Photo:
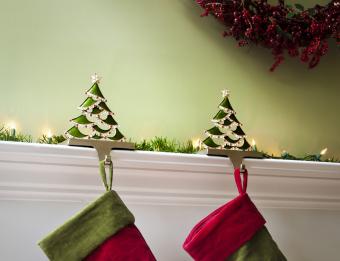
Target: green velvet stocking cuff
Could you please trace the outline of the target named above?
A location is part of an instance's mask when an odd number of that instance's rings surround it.
[[[241,247],[226,260],[229,261],[242,261],[246,260],[249,261],[287,261],[287,260],[278,247],[272,238],[266,227],[265,226],[257,232],[254,237]]]
[[[45,238],[38,243],[51,261],[75,261],[84,259],[89,254],[100,245],[108,238],[126,226],[134,223],[134,217],[124,204],[115,191],[108,191],[96,200],[88,205],[87,207],[73,217],[63,225],[45,237]]]

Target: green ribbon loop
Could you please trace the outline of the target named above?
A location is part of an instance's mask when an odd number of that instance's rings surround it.
[[[112,190],[113,172],[113,166],[112,161],[109,165],[109,183],[107,180],[107,176],[105,166],[105,160],[103,160],[99,162],[99,170],[103,183],[105,187],[106,191],[110,191]]]

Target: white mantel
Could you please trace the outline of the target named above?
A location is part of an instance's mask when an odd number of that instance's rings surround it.
[[[232,174],[232,166],[229,159],[211,156],[137,151],[112,151],[111,155],[113,160],[114,168],[114,189],[118,191],[125,201],[132,204],[163,205],[207,206],[218,206],[236,195],[236,191]],[[104,191],[98,172],[98,164],[97,155],[95,149],[56,145],[34,144],[7,142],[0,142],[0,200],[56,201],[87,201],[91,200]],[[327,209],[340,210],[340,163],[333,163],[313,162],[267,159],[245,159],[245,163],[249,173],[249,179],[248,192],[259,207],[282,208]]]
[[[0,142],[0,260],[13,260],[42,261],[47,259],[35,243],[49,232],[60,225],[104,191],[98,172],[98,162],[95,149],[52,145]],[[112,151],[114,169],[114,186],[136,218],[137,225],[159,261],[190,261],[191,259],[183,250],[181,246],[192,227],[207,214],[236,195],[231,164],[226,158],[195,155],[134,151]],[[340,241],[340,164],[264,159],[246,159],[245,163],[249,172],[248,192],[257,205],[267,221],[267,227],[289,261],[338,261]]]

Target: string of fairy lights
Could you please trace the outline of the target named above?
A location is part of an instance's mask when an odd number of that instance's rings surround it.
[[[176,142],[166,138],[156,137],[147,141],[143,139],[142,141],[136,144],[136,148],[140,150],[155,151],[175,152],[188,153],[196,153],[204,148],[204,144],[200,138],[195,138],[188,140],[188,142],[183,145]],[[326,157],[328,150],[326,147],[319,152],[315,154],[310,154],[303,157],[297,157],[292,155],[287,151],[282,151],[281,155],[277,156],[263,152],[266,158],[294,160],[322,161],[333,162],[340,162],[339,160],[333,157]],[[18,132],[17,125],[15,121],[10,121],[1,128],[0,127],[0,140],[11,141],[29,142],[33,142],[32,135],[24,135]],[[56,144],[66,139],[63,135],[59,135],[53,134],[50,128],[45,128],[42,132],[42,136],[38,140],[39,143]],[[260,151],[257,146],[255,139],[252,139],[251,146],[250,150],[256,151]],[[2,132],[6,132],[6,137],[2,136],[1,135]]]

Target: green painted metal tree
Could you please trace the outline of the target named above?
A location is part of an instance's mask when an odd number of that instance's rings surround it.
[[[116,141],[124,141],[125,139],[124,135],[119,131],[117,122],[113,118],[114,114],[109,108],[106,104],[107,101],[104,97],[99,87],[100,79],[97,74],[90,76],[93,84],[90,89],[86,92],[87,98],[78,108],[83,113],[77,117],[70,120],[73,126],[68,130],[67,130],[65,134],[67,138],[102,139]]]
[[[204,146],[210,148],[224,149],[237,150],[250,150],[251,146],[246,139],[246,135],[241,127],[242,125],[238,120],[235,115],[236,113],[232,107],[229,100],[230,91],[224,90],[222,91],[223,101],[218,105],[219,110],[212,120],[215,126],[205,131],[207,138],[202,141]]]

